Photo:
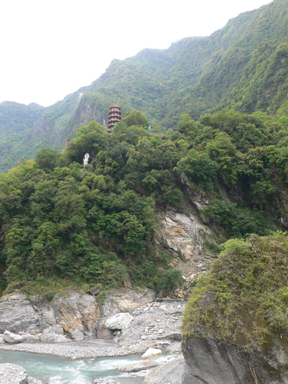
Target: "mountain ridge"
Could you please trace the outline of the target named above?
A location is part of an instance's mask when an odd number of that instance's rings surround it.
[[[81,88],[57,103],[43,110],[43,116],[33,123],[33,127],[5,153],[11,155],[10,162],[0,157],[0,170],[5,171],[15,163],[15,158],[23,156],[31,159],[41,145],[48,146],[54,149],[62,150],[67,140],[72,139],[80,126],[94,119],[102,125],[106,124],[108,107],[115,102],[121,106],[123,114],[133,109],[141,110],[147,117],[155,129],[164,131],[175,126],[181,114],[188,113],[194,120],[206,113],[214,113],[226,107],[248,113],[260,111],[274,115],[287,113],[288,105],[286,91],[288,87],[288,74],[286,69],[288,28],[288,0],[274,0],[273,2],[256,10],[245,12],[227,22],[225,27],[206,37],[188,37],[172,44],[166,50],[144,49],[134,56],[123,60],[114,59],[104,73],[90,85]],[[284,69],[278,62],[280,58],[283,62]],[[274,68],[275,76],[271,77]]]

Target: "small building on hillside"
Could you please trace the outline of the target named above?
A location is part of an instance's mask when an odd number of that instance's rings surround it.
[[[111,133],[113,129],[115,124],[121,121],[121,108],[115,104],[109,108],[108,119],[108,133]]]

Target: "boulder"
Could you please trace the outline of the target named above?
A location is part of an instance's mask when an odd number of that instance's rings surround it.
[[[132,320],[133,320],[133,316],[132,316],[128,313],[120,313],[114,316],[113,316],[106,320],[105,325],[108,328],[114,330],[121,330],[128,327]]]
[[[0,364],[0,384],[29,384],[27,374],[25,369],[17,365],[13,364],[3,363],[5,364]]]
[[[25,336],[21,336],[13,333],[6,330],[3,335],[3,338],[7,343],[12,344],[20,343],[26,339],[26,337]]]
[[[155,361],[149,361],[145,360],[147,361],[140,361],[128,364],[124,366],[118,368],[119,371],[126,372],[137,372],[155,367],[159,365],[160,364]]]
[[[141,356],[141,359],[149,359],[161,354],[162,354],[162,351],[160,349],[150,348]]]

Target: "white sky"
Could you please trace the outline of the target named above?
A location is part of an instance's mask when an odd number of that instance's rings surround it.
[[[0,34],[1,38],[0,85],[0,102],[7,100],[27,104],[33,101],[47,107],[83,86],[88,85],[102,74],[114,58],[123,59],[134,55],[144,48],[168,48],[171,43],[188,36],[207,36],[224,26],[230,18],[236,17],[239,13],[258,8],[262,5],[270,3],[272,0],[173,0],[147,0],[141,1],[127,0],[0,0]]]

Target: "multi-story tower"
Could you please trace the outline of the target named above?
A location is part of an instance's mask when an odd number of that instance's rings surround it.
[[[108,132],[111,133],[115,124],[121,121],[121,108],[115,104],[109,108],[108,119]]]

